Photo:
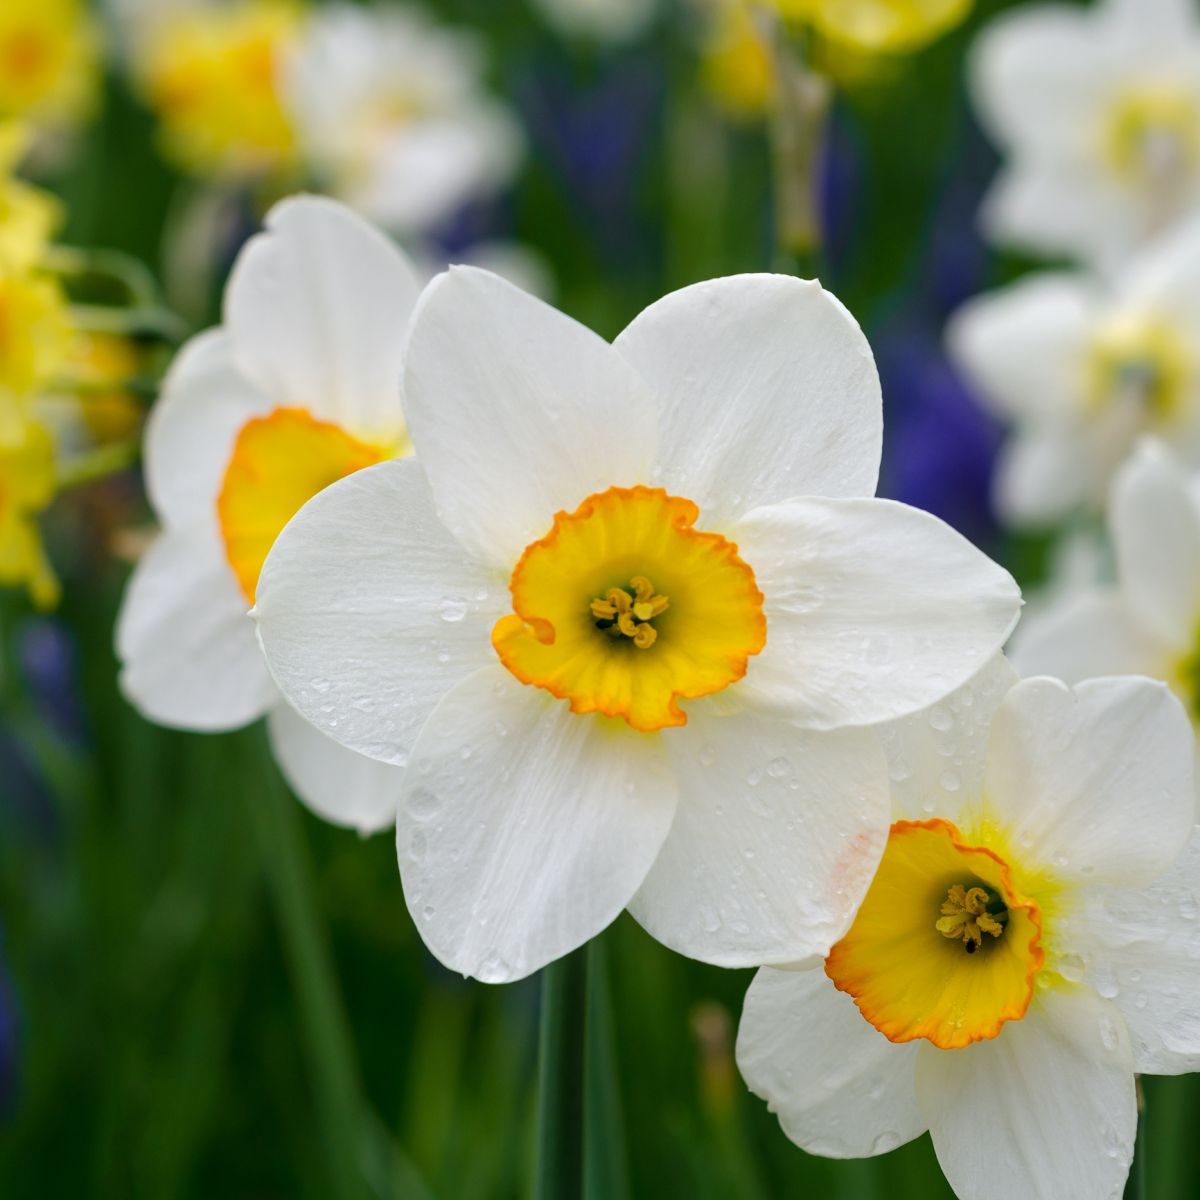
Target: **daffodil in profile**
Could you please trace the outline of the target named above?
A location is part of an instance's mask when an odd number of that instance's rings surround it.
[[[893,823],[879,869],[850,930],[817,968],[759,970],[748,992],[738,1033],[737,1062],[751,1089],[768,1101],[789,1138],[811,1153],[846,1159],[882,1154],[929,1131],[942,1169],[959,1200],[1090,1200],[1121,1195],[1133,1152],[1137,1121],[1134,1073],[1178,1074],[1200,1066],[1200,928],[1194,918],[1200,859],[1195,839],[1191,728],[1183,708],[1163,685],[1143,678],[1091,680],[1073,689],[1045,677],[1018,682],[1008,690],[994,677],[887,731],[896,798]]]
[[[1101,509],[1114,472],[1142,434],[1153,433],[1192,460],[1200,452],[1200,224],[1192,219],[1145,247],[1109,282],[1084,272],[1041,272],[969,301],[953,316],[947,331],[948,349],[982,401],[1013,426],[998,466],[995,499],[1000,515],[1017,525],[1048,525],[1080,509]]]
[[[1200,26],[1192,0],[1103,0],[1089,8],[1048,5],[1022,6],[996,19],[979,38],[970,67],[970,79],[979,115],[1005,155],[1006,162],[984,205],[984,225],[996,239],[1038,253],[1075,256],[1104,268],[1114,268],[1135,246],[1195,209],[1200,200]]]
[[[226,292],[223,325],[191,339],[175,361],[148,422],[144,454],[147,490],[163,531],[133,572],[120,614],[116,638],[124,693],[144,715],[167,726],[206,731],[234,729],[267,715],[270,737],[285,773],[307,804],[331,820],[366,831],[392,824],[397,786],[395,769],[351,753],[313,729],[284,703],[268,674],[248,612],[254,603],[260,567],[277,534],[307,498],[341,476],[409,451],[398,386],[406,327],[420,288],[406,257],[390,241],[347,209],[325,198],[295,198],[277,205],[238,258]]]
[[[961,22],[971,10],[974,0],[767,0],[767,4],[788,18],[806,21],[822,36],[849,49],[866,54],[896,54],[916,51]]]
[[[854,319],[817,282],[753,274],[705,282],[667,296],[646,310],[612,343],[484,270],[457,267],[429,284],[415,315],[405,360],[405,404],[416,457],[365,469],[313,498],[276,539],[260,576],[255,611],[271,674],[301,714],[351,749],[405,768],[397,817],[398,860],[408,905],[428,946],[448,966],[490,982],[520,978],[587,941],[627,906],[654,936],[683,953],[725,965],[794,960],[825,953],[846,929],[884,847],[888,784],[873,724],[928,705],[972,675],[1006,638],[1020,601],[1012,578],[934,517],[874,497],[881,436],[881,394],[870,350]]]
[[[1200,473],[1186,467],[1162,442],[1146,438],[1116,474],[1107,514],[1117,575],[1114,582],[1061,590],[1014,639],[1012,658],[1022,672],[1054,675],[1071,682],[1097,675],[1141,674],[1168,682],[1196,720],[1200,720]]]

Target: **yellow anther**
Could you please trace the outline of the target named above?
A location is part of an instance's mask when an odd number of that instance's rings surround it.
[[[638,649],[647,649],[657,640],[657,631],[648,622],[668,609],[669,603],[667,596],[655,594],[653,585],[647,577],[639,575],[630,580],[630,591],[615,587],[607,590],[604,598],[593,599],[590,604],[591,615],[602,627],[615,636],[629,637]]]
[[[613,588],[608,590],[607,597],[608,601],[614,608],[617,613],[624,613],[630,610],[632,603],[632,597],[625,591],[618,588]]]
[[[993,913],[989,911],[990,895],[985,889],[977,886],[966,888],[960,884],[954,884],[949,888],[946,899],[941,906],[942,915],[935,923],[935,928],[947,938],[963,941],[965,949],[972,954],[982,945],[982,936],[985,932],[994,937],[999,937],[1003,931],[1003,923],[1007,918],[1007,912]]]
[[[633,641],[635,646],[640,649],[647,649],[654,643],[657,638],[657,630],[652,626],[648,624],[641,624],[635,631],[633,635]]]

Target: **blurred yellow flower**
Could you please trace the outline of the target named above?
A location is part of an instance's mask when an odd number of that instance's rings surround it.
[[[54,444],[50,434],[36,422],[18,419],[8,436],[0,437],[0,586],[26,586],[34,604],[41,608],[52,608],[59,600],[60,586],[46,556],[35,516],[52,502],[55,490]]]
[[[21,266],[31,265],[44,250],[61,219],[60,205],[52,195],[14,177],[13,173],[30,140],[30,131],[27,125],[11,121],[0,123],[0,262]]]
[[[56,376],[70,351],[71,330],[65,298],[56,280],[35,271],[16,267],[0,262],[0,438],[10,436],[15,422],[18,426],[30,399]]]
[[[209,5],[151,16],[149,32],[136,48],[136,70],[148,102],[160,118],[167,152],[183,166],[198,173],[232,176],[265,174],[288,165],[295,155],[294,132],[283,105],[280,83],[283,66],[297,41],[304,9],[289,0],[247,0],[229,5]]]
[[[773,7],[786,19],[807,21],[823,37],[857,51],[870,54],[903,53],[919,49],[960,23],[971,10],[974,0],[766,0],[767,5]]]
[[[0,117],[20,116],[51,124],[67,122],[85,115],[95,95],[100,47],[98,32],[83,0],[4,0],[0,5]]]
[[[757,24],[751,7],[742,0],[723,0],[712,13],[702,53],[702,78],[707,89],[721,107],[733,117],[746,118],[762,115],[770,106],[775,92],[775,74],[769,46]]]

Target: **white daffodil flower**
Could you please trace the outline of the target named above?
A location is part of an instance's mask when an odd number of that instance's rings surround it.
[[[949,352],[975,386],[981,399],[1014,428],[997,467],[995,502],[1002,517],[1016,524],[1050,524],[1080,506],[1102,506],[1112,475],[1142,433],[1153,432],[1191,459],[1200,456],[1200,221],[1192,220],[1178,227],[1136,256],[1111,288],[1086,275],[1061,272],[1036,274],[969,301],[953,316],[946,333]]]
[[[1161,442],[1146,438],[1116,476],[1110,501],[1109,522],[1118,579],[1113,585],[1080,588],[1048,604],[1013,640],[1013,662],[1022,673],[1052,674],[1070,683],[1098,675],[1145,675],[1168,682],[1195,718],[1200,715],[1200,474],[1189,472]]]
[[[306,24],[303,42],[290,64],[285,86],[303,156],[325,188],[374,221],[399,234],[417,234],[450,217],[466,202],[489,194],[511,179],[523,150],[519,128],[507,109],[484,95],[480,49],[468,35],[436,27],[420,10],[340,4],[317,9]]]
[[[985,227],[994,238],[1040,253],[1075,255],[1104,269],[1119,265],[1130,250],[1200,204],[1200,26],[1192,0],[1104,0],[1087,10],[1059,5],[1023,7],[997,18],[978,39],[969,73],[978,113],[1008,159],[986,200],[983,215]]]
[[[657,13],[659,0],[530,0],[531,7],[551,26],[567,37],[589,38],[608,43],[618,43],[631,40],[646,30]]]
[[[887,828],[887,774],[872,724],[924,707],[963,682],[998,648],[1016,619],[1020,596],[1010,576],[931,515],[874,497],[882,428],[878,375],[861,329],[819,283],[755,274],[696,284],[651,305],[612,343],[483,269],[456,267],[430,284],[416,310],[405,363],[405,407],[417,457],[360,471],[309,502],[281,534],[264,565],[255,607],[269,668],[287,697],[311,722],[352,749],[407,768],[397,819],[398,856],[408,906],[428,946],[448,966],[488,981],[516,980],[587,941],[627,907],[652,934],[678,951],[719,964],[793,961],[824,952],[844,932],[875,868]]]
[[[929,1130],[942,1169],[959,1200],[1096,1200],[1121,1196],[1136,1135],[1135,1073],[1176,1074],[1200,1067],[1200,936],[1195,894],[1200,884],[1200,843],[1192,835],[1194,816],[1190,725],[1180,704],[1162,684],[1145,679],[1094,679],[1072,690],[1057,680],[1031,678],[1005,691],[994,678],[889,731],[896,815],[879,870],[850,930],[819,968],[760,970],[748,990],[737,1041],[737,1064],[752,1090],[767,1100],[789,1138],[810,1152],[843,1159],[883,1153]]]
[[[420,289],[408,260],[390,241],[343,206],[327,199],[304,197],[283,201],[266,218],[266,229],[241,251],[226,292],[223,324],[192,339],[179,354],[148,422],[144,452],[146,486],[163,533],[133,571],[116,632],[122,691],[145,716],[164,725],[202,731],[233,730],[266,715],[271,741],[284,772],[304,802],[327,819],[368,832],[392,825],[400,774],[396,768],[352,753],[307,724],[283,702],[267,671],[249,615],[262,562],[279,531],[309,496],[344,474],[410,451],[399,388],[404,335]]]

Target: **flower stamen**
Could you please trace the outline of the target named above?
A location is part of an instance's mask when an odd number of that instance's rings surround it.
[[[656,594],[653,585],[647,577],[639,575],[631,578],[628,591],[617,587],[609,588],[603,598],[592,599],[590,611],[598,627],[607,631],[615,637],[624,636],[630,638],[638,649],[648,649],[657,640],[658,632],[649,622],[667,610],[670,600],[664,595]]]
[[[965,887],[961,884],[954,884],[948,890],[947,897],[940,907],[942,915],[935,923],[936,929],[947,939],[962,939],[966,953],[975,953],[982,944],[984,931],[997,939],[1001,935],[1008,915],[1003,907],[994,912],[989,909],[994,899],[987,890],[978,886]]]

